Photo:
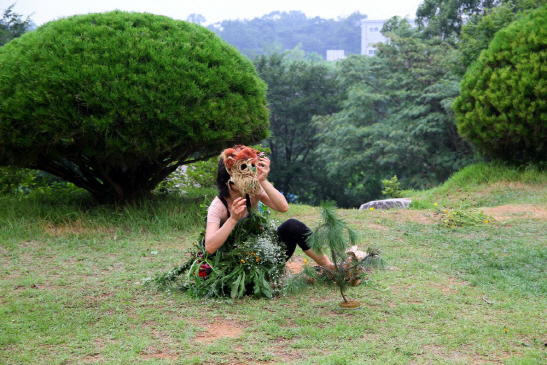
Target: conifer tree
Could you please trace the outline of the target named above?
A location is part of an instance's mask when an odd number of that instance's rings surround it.
[[[461,93],[453,105],[457,118],[458,132],[487,155],[491,157],[519,164],[531,162],[547,161],[547,73],[545,67],[547,59],[547,7],[544,6],[521,18],[497,33],[487,50],[483,51],[478,60],[467,71],[461,83]]]
[[[264,82],[260,80],[252,63],[211,31],[198,25],[157,15],[114,11],[106,13],[75,16],[50,22],[0,48],[0,166],[10,165],[42,170],[62,178],[87,190],[99,201],[128,201],[144,196],[179,166],[215,155],[222,149],[237,143],[251,144],[267,137],[268,117]]]

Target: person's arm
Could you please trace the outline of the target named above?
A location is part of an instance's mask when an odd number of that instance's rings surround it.
[[[266,193],[260,199],[262,203],[275,210],[281,212],[288,212],[288,204],[284,196],[267,180],[267,176],[270,170],[270,161],[267,157],[262,157],[257,164],[257,178],[262,187]]]
[[[234,200],[232,207],[232,213],[230,217],[221,227],[219,223],[208,222],[206,227],[205,242],[205,250],[210,254],[215,253],[224,243],[237,223],[244,215],[246,210],[245,199],[238,198]]]
[[[265,181],[260,183],[265,192],[261,197],[260,201],[269,207],[275,210],[283,213],[288,211],[288,204],[284,196],[268,181]]]

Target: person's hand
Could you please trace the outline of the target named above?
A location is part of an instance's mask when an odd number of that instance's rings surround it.
[[[240,198],[238,198],[233,201],[232,205],[232,209],[231,218],[235,219],[237,221],[241,220],[244,217],[246,209],[247,209],[246,204],[246,199]]]
[[[256,165],[257,169],[257,178],[259,182],[263,182],[266,181],[267,176],[270,170],[270,160],[266,157],[260,157]]]

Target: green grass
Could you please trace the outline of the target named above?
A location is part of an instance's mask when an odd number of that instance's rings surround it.
[[[336,306],[341,299],[336,288],[311,284],[304,292],[271,300],[195,300],[183,294],[170,295],[145,289],[142,280],[180,264],[184,250],[191,245],[202,225],[199,213],[203,201],[198,195],[185,198],[160,198],[148,204],[123,208],[96,207],[86,200],[59,201],[0,198],[0,363],[13,364],[334,364],[547,364],[547,321],[547,266],[545,188],[545,173],[524,171],[523,176],[489,166],[464,169],[441,187],[425,192],[413,192],[413,198],[422,205],[421,209],[381,211],[340,210],[340,215],[362,234],[362,243],[381,247],[389,269],[374,274],[374,287],[359,286],[349,289],[348,296],[364,303],[360,309],[345,312]],[[506,206],[504,220],[447,230],[433,220],[434,203],[447,204],[461,199],[472,202],[473,207]],[[296,217],[313,227],[319,220],[317,207],[291,206],[288,214],[274,214],[277,219]],[[535,209],[536,215],[518,214],[517,207]]]
[[[538,204],[547,205],[547,172],[534,167],[527,167],[521,168],[505,166],[493,163],[478,163],[466,167],[453,175],[441,186],[425,191],[405,191],[404,195],[413,199],[412,207],[433,209],[436,202],[445,206],[453,206],[461,203],[462,198],[466,205],[474,207],[488,207],[509,204]]]

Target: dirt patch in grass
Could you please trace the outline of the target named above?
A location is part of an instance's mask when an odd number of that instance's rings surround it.
[[[369,229],[381,231],[383,231],[387,230],[387,227],[384,226],[379,224],[373,223],[367,223],[365,227]]]
[[[40,244],[40,242],[38,241],[24,241],[19,244],[19,248],[22,249],[29,247],[35,246]]]
[[[84,221],[79,220],[77,221],[68,223],[67,225],[55,225],[50,223],[44,222],[41,223],[41,227],[45,233],[47,235],[51,237],[59,237],[79,235],[86,234],[97,234],[101,233],[105,234],[109,234],[115,237],[116,229],[112,228],[100,227],[101,228],[86,226]]]
[[[142,359],[146,360],[165,359],[176,359],[180,356],[176,355],[168,354],[160,352],[152,354],[145,354],[141,355]]]
[[[94,349],[100,351],[104,350],[108,345],[113,345],[117,343],[116,340],[112,339],[96,338],[93,342]]]
[[[106,359],[99,353],[92,353],[87,355],[82,359],[83,363],[95,363],[99,362],[104,363]],[[73,362],[69,361],[71,362],[65,362],[65,364],[70,364]]]
[[[398,209],[396,210],[391,210],[387,211],[387,217],[392,220],[402,222],[411,222],[425,224],[433,224],[437,222],[430,217],[425,216],[430,213],[428,211],[420,210],[414,210]]]
[[[532,218],[544,220],[547,220],[547,208],[530,205],[504,205],[500,206],[491,208],[484,208],[484,214],[491,216],[495,219],[499,221],[503,221],[511,219],[520,218]]]
[[[292,274],[296,274],[302,272],[304,268],[304,263],[302,259],[299,258],[294,260],[288,261],[286,265],[288,268],[292,273]]]
[[[448,281],[451,286],[465,286],[469,285],[469,282],[457,278],[451,277],[450,278],[449,276]]]
[[[303,355],[302,351],[291,350],[283,346],[284,347],[269,348],[270,352],[273,354],[276,359],[280,359],[284,362],[288,363],[292,363],[298,360],[303,360],[301,359],[308,357],[304,355]]]
[[[422,364],[424,359],[432,362],[431,363],[437,362],[441,360],[447,361],[451,363],[462,364],[471,364],[475,365],[482,364],[498,364],[503,362],[490,359],[484,359],[478,356],[475,356],[461,352],[451,351],[444,346],[432,345],[426,345],[422,347],[422,352],[416,356],[422,360],[420,361],[411,361],[410,364]]]
[[[242,331],[245,327],[241,324],[235,321],[226,320],[221,318],[217,318],[212,322],[200,322],[199,326],[205,330],[197,333],[195,340],[198,342],[205,343],[214,342],[220,339],[225,338],[237,338],[241,335]]]

